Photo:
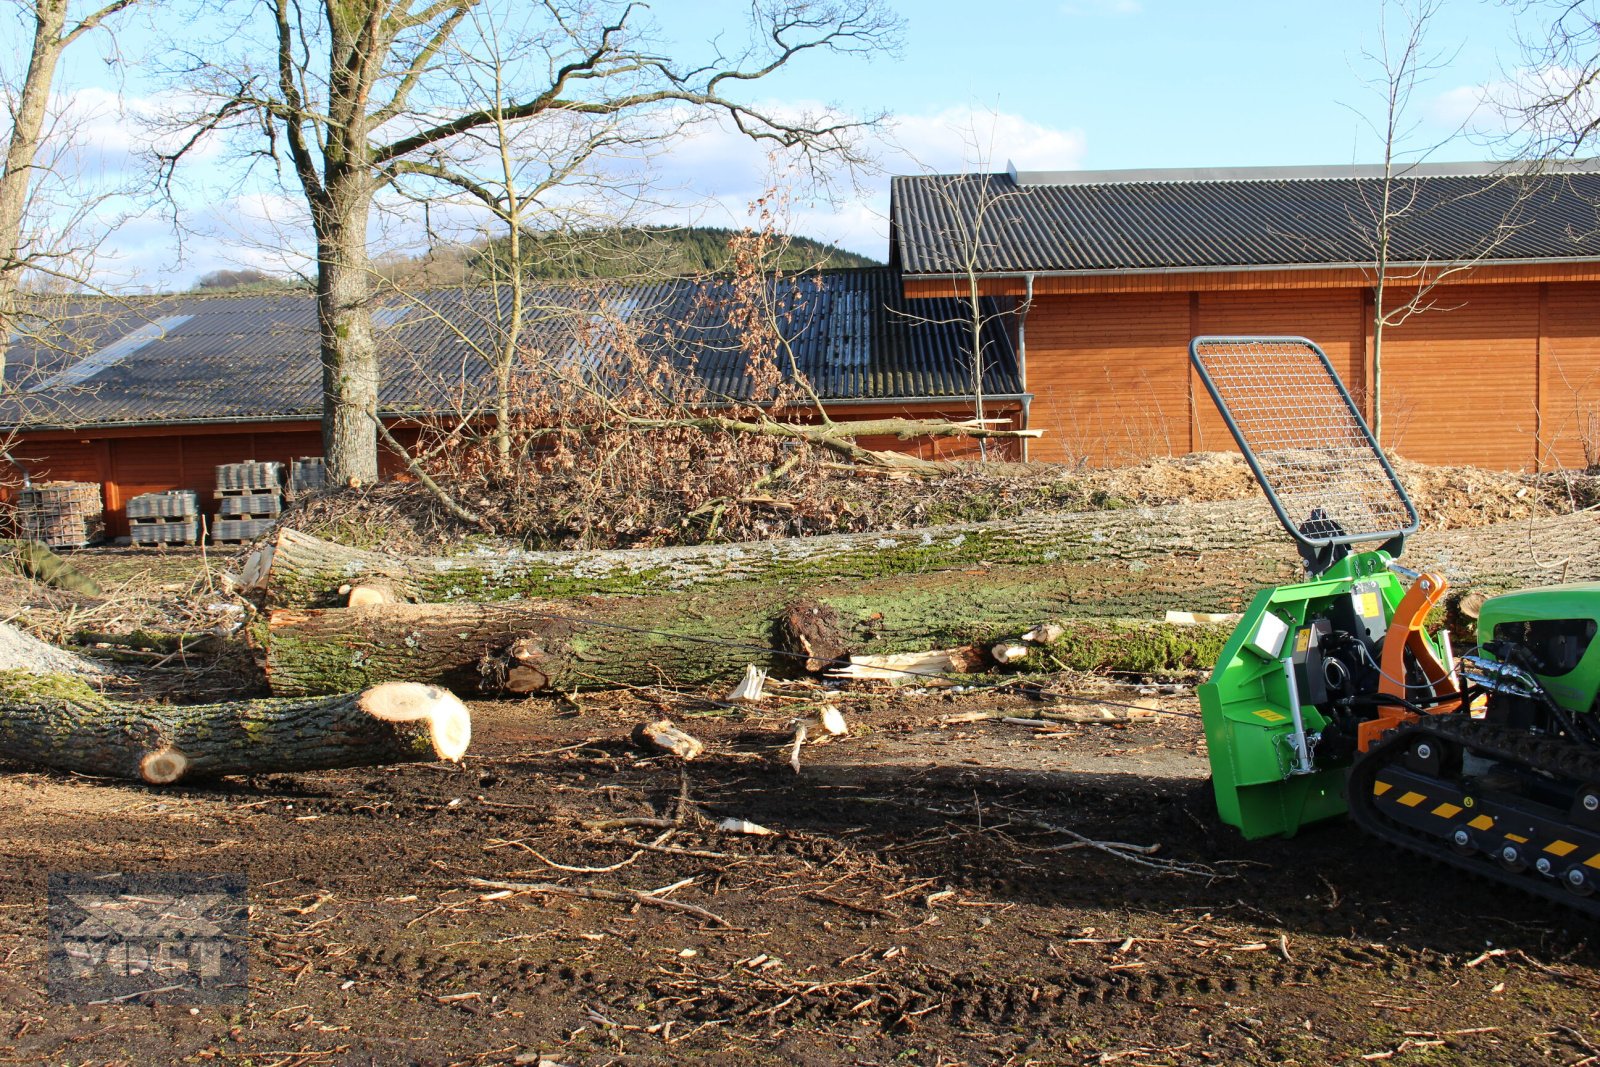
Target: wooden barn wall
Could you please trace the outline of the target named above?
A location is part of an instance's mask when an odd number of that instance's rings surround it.
[[[215,513],[215,467],[250,460],[289,463],[294,459],[322,454],[320,427],[311,422],[282,423],[259,423],[242,426],[195,426],[72,432],[55,431],[26,434],[12,446],[12,454],[35,481],[60,480],[102,483],[109,537],[127,536],[126,501],[142,493],[191,488],[200,494],[202,511],[208,518]],[[910,453],[928,459],[978,458],[977,442],[967,439],[918,439],[903,441],[891,436],[861,437],[864,447]],[[839,421],[896,417],[970,419],[970,408],[872,404],[840,406],[829,411]],[[380,448],[380,474],[386,479],[407,478],[404,459],[387,448]],[[1004,419],[1002,427],[1021,428],[1021,407],[1013,402],[989,406],[988,416]],[[1021,459],[1017,440],[991,443],[989,455],[1006,459]],[[407,448],[417,443],[414,429],[394,428],[394,437]]]
[[[1151,455],[1233,448],[1230,437],[1188,362],[1187,344],[1195,334],[1276,333],[1306,335],[1322,347],[1370,417],[1371,305],[1367,290],[1343,286],[1325,289],[1074,294],[1037,297],[1027,321],[1027,388],[1034,394],[1030,425],[1047,433],[1030,446],[1031,459],[1110,466]],[[1386,330],[1383,361],[1384,445],[1400,456],[1428,463],[1464,463],[1510,469],[1579,466],[1600,457],[1600,282],[1531,282],[1445,286],[1432,291],[1433,309]]]
[[[1179,453],[1191,450],[1190,391],[1186,346],[1193,331],[1189,293],[1144,295],[1115,294],[1040,298],[1026,322],[1027,389],[1034,394],[1029,425],[1045,434],[1029,446],[1033,460],[1113,464],[1157,453]]]
[[[1381,437],[1386,447],[1409,459],[1432,464],[1465,463],[1495,468],[1533,468],[1537,456],[1539,316],[1539,285],[1508,285],[1491,287],[1439,287],[1428,296],[1440,309],[1414,316],[1385,330],[1381,384],[1384,409]]]
[[[1543,293],[1539,388],[1540,400],[1540,463],[1549,467],[1578,467],[1600,464],[1600,285],[1550,284]]]

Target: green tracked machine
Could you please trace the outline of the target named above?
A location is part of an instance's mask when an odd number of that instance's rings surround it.
[[[1306,581],[1260,591],[1244,614],[1199,694],[1219,816],[1249,838],[1295,834],[1303,825],[1347,814],[1366,830],[1387,842],[1600,915],[1600,586],[1600,582],[1559,586],[1489,597],[1480,607],[1475,646],[1456,657],[1446,632],[1430,632],[1426,623],[1448,588],[1443,576],[1399,564],[1406,537],[1418,528],[1417,511],[1328,358],[1304,337],[1201,337],[1190,343],[1191,360],[1305,565]]]

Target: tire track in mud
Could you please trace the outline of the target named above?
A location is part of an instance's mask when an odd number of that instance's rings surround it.
[[[333,979],[439,995],[475,991],[513,1000],[520,994],[569,1001],[575,1006],[597,1005],[624,1019],[646,1010],[652,1023],[671,1018],[689,1024],[739,1017],[767,1017],[769,1024],[850,1024],[868,1013],[888,1025],[931,1016],[955,1029],[983,1026],[1010,1028],[1128,1006],[1145,1008],[1204,1007],[1239,997],[1381,974],[1385,984],[1423,992],[1437,979],[1455,975],[1462,965],[1456,956],[1405,946],[1333,944],[1311,950],[1302,942],[1297,960],[1271,962],[1143,960],[1136,971],[1125,964],[1086,961],[997,985],[993,974],[914,963],[865,977],[774,980],[760,973],[721,967],[637,976],[611,973],[599,966],[509,958],[491,958],[447,951],[368,947],[317,961]]]

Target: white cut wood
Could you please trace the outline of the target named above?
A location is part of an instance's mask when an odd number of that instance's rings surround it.
[[[1164,621],[1169,624],[1180,625],[1230,624],[1238,622],[1242,617],[1242,613],[1212,613],[1169,610],[1165,612]]]
[[[739,684],[727,696],[728,701],[756,703],[764,699],[764,686],[769,673],[752,665],[747,666],[745,673]]]
[[[1028,643],[1047,645],[1053,644],[1060,640],[1065,634],[1065,628],[1056,623],[1045,623],[1030,630],[1022,635],[1021,640]]]
[[[841,712],[837,708],[829,706],[822,709],[819,718],[822,726],[831,736],[842,736],[848,733],[848,726]]]
[[[1029,651],[1026,645],[1015,642],[1000,642],[992,647],[991,654],[996,662],[1003,665],[1010,665],[1021,661],[1027,658]]]
[[[679,728],[669,720],[664,719],[642,724],[635,729],[635,741],[643,746],[654,748],[687,761],[695,759],[704,753],[705,749],[703,742]]]

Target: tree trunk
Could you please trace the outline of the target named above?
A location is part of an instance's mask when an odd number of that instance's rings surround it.
[[[157,785],[224,775],[295,771],[441,759],[459,761],[471,738],[470,715],[453,695],[431,686],[396,681],[358,693],[303,700],[258,700],[191,706],[129,704],[110,700],[81,679],[16,671],[0,671],[0,756],[64,770],[138,780]]]
[[[338,587],[381,580],[407,599],[420,602],[476,601],[495,602],[532,597],[548,599],[595,593],[646,593],[754,582],[797,586],[921,573],[991,564],[1034,565],[1080,561],[1107,564],[1244,549],[1283,541],[1264,504],[1255,500],[1077,513],[1038,513],[1011,520],[916,529],[673,548],[571,551],[515,551],[496,556],[394,557],[333,544],[287,528],[279,533],[265,578],[269,602],[282,606],[327,606],[337,603]]]
[[[1049,619],[1079,620],[1082,626],[1103,626],[1105,618],[1157,618],[1167,609],[1204,612],[1241,611],[1260,588],[1300,580],[1304,573],[1281,538],[1247,547],[1197,550],[1201,532],[1190,528],[1130,534],[1095,558],[1088,543],[1045,560],[1039,546],[1025,540],[991,540],[980,558],[999,556],[1006,545],[1024,545],[1037,561],[918,572],[903,559],[898,570],[876,568],[871,552],[838,555],[826,579],[799,584],[794,559],[726,583],[701,560],[678,576],[685,588],[644,596],[575,596],[587,577],[578,569],[546,580],[570,599],[533,598],[489,604],[388,605],[370,609],[276,610],[253,634],[274,692],[291,695],[349,689],[401,677],[445,684],[463,693],[479,692],[486,671],[493,689],[514,670],[549,689],[673,683],[705,686],[739,674],[748,663],[792,674],[804,660],[847,653],[887,653],[993,642],[1014,637]],[[1565,517],[1419,536],[1407,556],[1410,565],[1439,571],[1459,589],[1490,590],[1600,578],[1600,515],[1581,513]],[[1155,670],[1147,640],[1128,638],[1117,669]],[[802,601],[807,619],[829,619],[830,633],[795,635],[780,623]],[[657,569],[631,588],[668,589],[672,583]],[[831,538],[767,545],[778,553]],[[769,653],[774,646],[801,654],[796,659]],[[747,562],[736,557],[726,561],[734,571]],[[517,641],[521,655],[503,655]]]
[[[395,605],[366,609],[282,609],[271,612],[264,639],[264,667],[273,692],[288,696],[330,692],[400,676],[424,679],[468,696],[670,684],[700,686],[722,683],[753,664],[777,674],[797,675],[809,656],[773,653],[774,643],[789,644],[772,626],[782,604],[734,599],[718,603],[687,597],[609,598],[510,605]],[[850,653],[871,654],[990,641],[1018,634],[1041,619],[1035,604],[949,591],[943,600],[867,601],[843,594],[818,599],[838,612],[840,641]],[[1149,672],[1206,666],[1220,650],[1227,627],[1175,627],[1153,622],[1080,617],[1066,621],[1063,641],[1040,654],[1041,669],[1101,669]]]
[[[0,384],[3,384],[9,339],[18,312],[17,297],[24,268],[22,224],[27,208],[29,190],[37,183],[35,167],[54,74],[63,44],[61,36],[67,11],[66,0],[39,0],[33,5],[34,35],[24,79],[13,109],[4,166],[0,171]]]
[[[316,214],[326,220],[319,228],[318,314],[323,376],[323,408],[322,427],[328,479],[330,485],[373,484],[379,480],[376,433],[370,413],[376,411],[380,371],[371,308],[371,282],[366,245],[366,208],[369,194],[359,189],[339,191],[337,201]]]
[[[337,603],[342,585],[383,584],[404,599],[419,602],[546,600],[601,593],[651,594],[752,584],[796,589],[988,566],[1042,567],[1041,575],[1066,568],[1083,584],[1082,602],[1109,608],[1103,614],[1159,614],[1167,608],[1197,611],[1238,609],[1232,598],[1247,586],[1292,580],[1297,570],[1285,538],[1261,501],[1233,501],[1081,513],[1040,513],[998,522],[729,544],[651,549],[513,552],[452,557],[396,557],[340,546],[285,528],[265,561],[268,602],[278,606],[329,606]],[[1600,518],[1590,512],[1413,536],[1405,556],[1412,565],[1440,569],[1458,586],[1469,582],[1498,591],[1520,584],[1600,578],[1600,559],[1591,547],[1600,528]],[[1147,597],[1099,588],[1105,579],[1142,572]]]

